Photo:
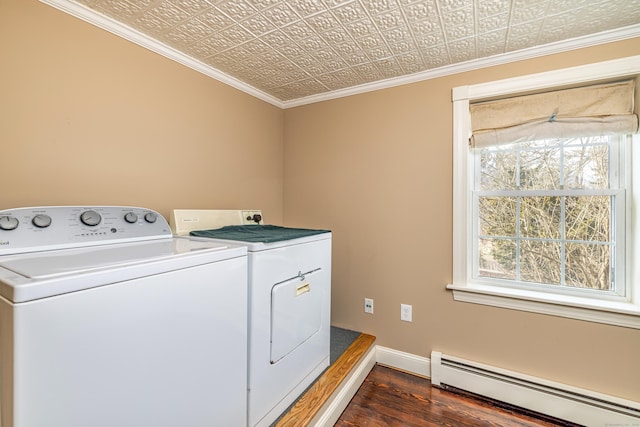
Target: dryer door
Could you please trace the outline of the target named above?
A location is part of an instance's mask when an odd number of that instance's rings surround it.
[[[272,288],[271,297],[271,364],[276,363],[320,330],[322,314],[322,288],[318,283],[314,284],[314,278],[318,276],[318,269],[277,284]]]

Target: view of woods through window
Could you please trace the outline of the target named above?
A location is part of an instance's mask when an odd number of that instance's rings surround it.
[[[618,137],[599,136],[578,138],[541,140],[495,146],[483,149],[475,156],[476,166],[474,205],[478,220],[476,228],[475,269],[477,277],[504,279],[519,283],[532,283],[575,288],[585,288],[609,291],[614,290],[615,223],[616,198],[619,184],[618,167]]]

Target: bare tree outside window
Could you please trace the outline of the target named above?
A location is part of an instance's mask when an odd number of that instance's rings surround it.
[[[530,283],[586,289],[613,290],[612,257],[615,252],[613,226],[615,195],[606,192],[610,189],[610,170],[611,143],[608,136],[532,141],[483,149],[478,157],[480,172],[476,179],[475,203],[477,207],[477,276]]]

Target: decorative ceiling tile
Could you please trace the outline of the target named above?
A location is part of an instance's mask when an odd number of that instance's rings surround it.
[[[344,28],[355,38],[365,37],[377,33],[377,31],[375,27],[371,21],[367,19],[364,19],[359,21],[351,22],[344,24]]]
[[[425,20],[413,22],[410,23],[410,27],[414,34],[417,39],[423,35],[431,34],[435,32],[441,32],[441,27],[439,21],[435,20],[427,19],[429,20]]]
[[[378,69],[382,79],[386,79],[401,76],[406,74],[405,72],[395,59],[396,58],[388,58],[390,59],[381,60],[374,63]]]
[[[437,5],[438,3],[439,8],[442,12],[446,13],[463,8],[468,6],[472,2],[465,0],[437,0]]]
[[[311,51],[309,52],[317,51],[321,49],[328,49],[328,46],[324,40],[320,37],[316,35],[307,38],[299,41],[297,43],[300,47],[306,51]]]
[[[574,10],[587,5],[595,5],[598,3],[602,3],[602,0],[598,1],[588,0],[554,0],[549,2],[549,7],[546,13],[552,14],[556,14],[565,12],[570,10]]]
[[[344,73],[337,72],[333,73],[328,73],[317,77],[317,80],[330,90],[336,90],[344,88],[349,86],[349,84],[343,80],[344,76]]]
[[[417,40],[417,44],[420,49],[426,49],[431,48],[438,45],[442,46],[445,41],[443,36],[439,33],[433,33],[431,34],[427,34],[422,36]]]
[[[336,47],[336,51],[340,54],[344,61],[351,66],[368,62],[369,59],[365,52],[356,45],[350,44],[344,44]]]
[[[346,63],[340,59],[336,58],[337,59],[329,59],[323,62],[322,64],[327,71],[332,72],[334,72],[348,68]]]
[[[381,47],[368,49],[367,54],[367,56],[371,59],[378,59],[387,58],[391,56],[392,56],[390,50],[384,46],[379,46]]]
[[[212,34],[212,29],[197,19],[192,19],[162,34],[161,39],[171,45],[183,48],[187,48],[192,44]]]
[[[416,44],[411,36],[411,34],[408,29],[399,28],[383,34],[383,36],[387,42],[388,45],[394,54],[403,53],[412,50],[416,48]]]
[[[284,76],[286,76],[289,81],[293,81],[302,79],[307,77],[307,74],[302,70],[294,63],[287,60],[283,61],[275,65],[275,69]]]
[[[433,19],[433,17],[437,17],[437,10],[434,2],[430,1],[419,1],[419,2],[407,4],[404,8],[404,15],[409,22],[419,21],[427,19]]]
[[[494,31],[489,32],[482,34],[482,37],[478,37],[477,44],[479,56],[488,56],[486,53],[482,55],[481,51],[485,52],[488,51],[494,52],[493,54],[499,53],[503,53],[503,51],[496,51],[494,46],[499,46],[504,50],[505,43],[507,36],[507,29],[505,28]]]
[[[503,42],[501,43],[489,44],[485,43],[478,46],[478,57],[487,57],[501,54],[505,52],[505,43]]]
[[[474,21],[473,8],[469,7],[465,8],[459,9],[443,15],[443,22],[446,36],[448,40],[457,40],[457,39],[470,37],[474,35]]]
[[[313,64],[308,66],[306,69],[307,74],[311,76],[319,76],[324,74],[328,72],[329,71],[325,66],[324,68],[324,64],[319,63],[315,58],[313,58],[314,60]]]
[[[307,23],[303,21],[299,21],[282,28],[281,29],[288,37],[295,41],[301,40],[309,37],[315,34],[311,27]]]
[[[291,39],[286,36],[281,30],[276,30],[264,35],[261,38],[262,41],[273,48],[277,49],[292,43]]]
[[[514,25],[520,24],[524,22],[541,19],[545,17],[545,12],[548,7],[547,3],[541,2],[532,4],[527,3],[521,6],[517,6],[513,8],[512,18],[511,23]]]
[[[361,75],[352,69],[342,69],[330,74],[332,79],[340,82],[341,87],[345,87],[357,85],[362,83],[363,79]]]
[[[519,39],[513,37],[509,37],[506,48],[506,52],[519,50],[524,49],[531,45],[531,40],[532,38],[528,36],[524,36]],[[551,34],[550,42],[554,41],[555,36]],[[550,34],[545,35],[549,36]]]
[[[249,54],[257,56],[266,57],[266,55],[273,54],[278,56],[275,57],[282,57],[282,55],[272,49],[270,45],[262,41],[256,41],[252,43],[244,43],[243,47]]]
[[[497,30],[506,29],[509,24],[509,19],[510,15],[508,13],[504,13],[480,19],[479,19],[477,27],[478,34],[483,35],[487,33],[493,32]]]
[[[286,2],[282,2],[268,9],[264,10],[263,15],[264,16],[277,27],[283,26],[299,20],[299,16],[291,8]]]
[[[355,0],[322,0],[328,7],[333,8],[345,4],[353,2]]]
[[[279,3],[281,0],[251,0],[251,3],[257,10],[262,11],[274,5]]]
[[[316,31],[319,32],[323,32],[331,30],[335,28],[340,27],[340,23],[336,17],[329,11],[326,11],[305,19],[308,25]]]
[[[334,9],[332,11],[343,24],[351,23],[356,21],[360,21],[365,19],[369,19],[369,17],[365,10],[361,7],[360,3],[354,1],[341,6]]]
[[[257,11],[249,3],[243,0],[225,0],[227,1],[217,2],[216,8],[225,14],[229,17],[235,20],[236,22],[242,20],[255,13]]]
[[[377,27],[379,31],[384,31],[395,28],[399,26],[404,25],[404,21],[403,16],[399,10],[395,9],[390,11],[373,16],[373,20]]]
[[[303,18],[319,12],[325,9],[320,0],[299,0],[291,2],[291,7]]]
[[[160,19],[171,26],[174,26],[189,18],[190,14],[183,10],[173,4],[165,3],[161,3],[156,6],[150,9],[146,12],[151,15]]]
[[[572,26],[576,24],[579,20],[575,13],[567,13],[548,17],[545,19],[541,29],[541,38],[544,34],[551,33],[557,34],[553,41],[566,37],[567,32]]]
[[[235,25],[233,26],[221,31],[220,34],[221,34],[234,45],[241,45],[255,37],[248,31],[239,25]]]
[[[210,0],[173,0],[173,4],[181,9],[186,12],[190,16],[194,16],[206,9],[212,7],[215,2]]]
[[[382,37],[386,40],[388,44],[392,44],[404,42],[408,41],[412,41],[412,37],[410,32],[408,28],[403,23],[402,25],[387,31],[382,31]]]
[[[165,31],[170,28],[170,25],[162,20],[162,19],[150,13],[146,13],[141,16],[134,18],[133,24],[143,32],[151,34],[157,36]]]
[[[281,53],[286,57],[291,59],[298,60],[298,58],[307,55],[311,54],[298,45],[294,43],[289,43],[291,44],[284,45],[277,50]]]
[[[495,15],[500,14],[509,13],[511,8],[512,0],[482,0],[475,3],[477,10],[477,15],[479,19],[481,19]]]
[[[448,65],[452,62],[449,59],[449,55],[445,46],[442,45],[429,48],[421,51],[423,57],[428,68],[436,68],[442,66]]]
[[[235,21],[229,17],[220,10],[216,8],[211,8],[205,10],[202,14],[198,15],[198,19],[199,19],[215,31],[219,31],[223,29],[231,26],[235,24]]]
[[[65,0],[104,15],[147,35],[220,72],[225,73],[282,101],[286,101],[409,74],[419,73],[458,63],[521,50],[592,34],[640,24],[640,0]]]
[[[475,38],[466,38],[468,39],[458,40],[451,43],[449,51],[453,62],[462,62],[471,60],[477,57],[476,53]]]
[[[277,28],[270,21],[266,19],[261,15],[253,15],[240,22],[241,26],[248,31],[255,37],[259,37],[264,34],[275,30]]]
[[[543,24],[543,19],[533,21],[529,21],[523,24],[515,25],[510,28],[509,37],[519,39],[529,37],[532,44],[536,39],[541,29]]]
[[[332,70],[338,69],[344,67],[345,65],[341,58],[333,51],[329,49],[324,49],[322,50],[318,50],[312,53],[312,56],[318,60],[326,68]]]
[[[215,34],[185,48],[185,52],[191,56],[202,59],[209,57],[232,47],[233,45],[226,39],[219,34]]]
[[[406,74],[410,74],[414,73],[419,72],[424,69],[425,66],[420,54],[416,51],[412,51],[398,56],[396,58],[398,62]]]
[[[105,2],[102,0],[96,0],[91,2],[91,5],[86,5],[108,16],[112,16],[117,17],[124,22],[126,22],[135,15],[146,9],[154,0],[147,0],[138,2],[136,1],[127,1]]]
[[[397,4],[395,0],[360,0],[365,9],[371,14],[381,14],[390,12],[393,9],[397,9]]]
[[[371,61],[366,63],[360,64],[351,68],[355,71],[361,76],[363,82],[369,82],[374,81],[380,78],[378,71],[374,64]]]
[[[336,28],[326,32],[320,34],[323,39],[329,44],[334,47],[337,45],[348,43],[352,43],[353,39],[346,30],[340,27],[341,28]]]

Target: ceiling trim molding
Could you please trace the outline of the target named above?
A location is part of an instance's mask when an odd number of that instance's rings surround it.
[[[536,47],[450,65],[410,75],[352,87],[288,101],[282,101],[208,65],[194,59],[134,29],[70,0],[38,0],[44,3],[165,57],[277,107],[285,109],[345,97],[422,81],[475,70],[568,51],[632,38],[640,36],[640,24],[581,37]]]

